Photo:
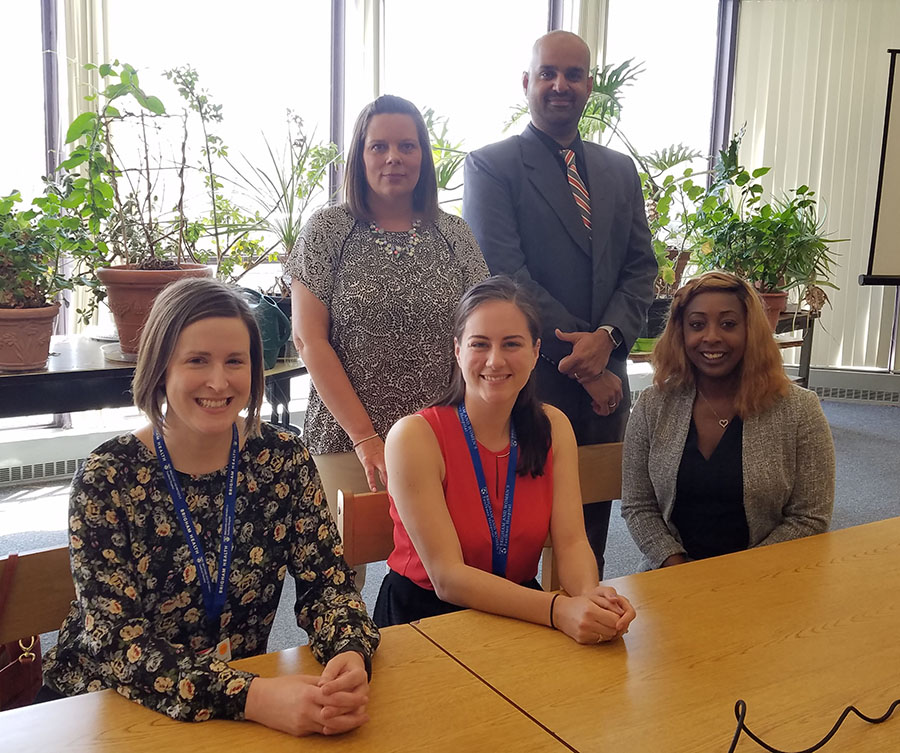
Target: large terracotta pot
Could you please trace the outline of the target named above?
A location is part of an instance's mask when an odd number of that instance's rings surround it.
[[[763,305],[768,321],[773,332],[775,331],[780,315],[785,310],[787,301],[787,292],[766,292],[759,294],[762,300]]]
[[[123,353],[137,353],[141,331],[154,301],[159,292],[170,283],[185,277],[212,277],[211,267],[199,264],[184,264],[181,268],[168,270],[148,270],[138,269],[131,265],[122,265],[99,269],[96,274],[108,291],[108,306],[112,312],[118,332],[120,347]]]
[[[57,302],[52,305],[39,308],[11,309],[0,309],[0,371],[31,371],[46,368],[53,325],[60,307]]]

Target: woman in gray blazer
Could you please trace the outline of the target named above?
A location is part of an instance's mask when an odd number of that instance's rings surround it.
[[[784,372],[782,362],[758,296],[747,283],[727,273],[710,272],[685,284],[675,295],[668,324],[653,353],[654,385],[640,395],[627,427],[624,447],[622,516],[644,556],[644,567],[651,569],[824,532],[829,525],[833,506],[835,463],[830,429],[815,394],[791,383]]]

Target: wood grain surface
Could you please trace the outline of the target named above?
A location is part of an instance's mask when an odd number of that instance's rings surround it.
[[[312,736],[298,739],[253,723],[214,720],[201,723],[176,722],[125,699],[109,690],[0,713],[0,750],[18,753],[84,752],[153,753],[170,750],[209,753],[228,751],[264,751],[268,753],[307,751],[430,751],[459,753],[463,751],[500,750],[565,752],[566,748],[408,625],[382,630],[383,641],[374,659],[369,709],[370,722],[359,729],[339,737]],[[320,674],[321,669],[306,646],[235,662],[238,667],[271,676],[296,672]]]
[[[544,627],[475,612],[462,612],[421,621],[416,627],[577,751],[726,752],[735,727],[734,704],[740,697],[748,703],[747,725],[769,744],[787,751],[810,747],[827,732],[846,705],[853,704],[872,717],[881,715],[900,694],[900,519],[893,519],[814,537],[609,581],[635,605],[637,617],[623,641],[580,647],[563,634]],[[824,751],[900,751],[900,710],[887,723],[873,727],[851,716]],[[736,751],[745,753],[762,750],[744,736]]]

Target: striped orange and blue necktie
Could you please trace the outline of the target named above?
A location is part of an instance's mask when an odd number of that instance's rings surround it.
[[[585,227],[590,231],[591,229],[591,213],[590,198],[587,190],[577,170],[575,159],[575,152],[569,148],[560,150],[565,162],[567,177],[575,202],[579,209]]]

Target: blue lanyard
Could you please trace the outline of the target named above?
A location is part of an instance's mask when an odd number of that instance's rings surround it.
[[[480,494],[492,541],[492,573],[505,578],[507,562],[514,494],[516,481],[517,451],[517,438],[512,419],[510,423],[510,448],[501,519],[501,528],[499,536],[496,527],[494,514],[488,491],[487,484],[473,429],[464,404],[462,401],[458,406],[457,410],[470,453],[474,470],[479,487]]]
[[[176,513],[187,542],[201,585],[204,605],[208,620],[216,626],[224,606],[233,545],[239,452],[238,428],[233,424],[232,439],[226,487],[224,498],[222,532],[217,579],[213,585],[202,547],[178,478],[162,436],[155,430],[153,436],[155,448]]]

